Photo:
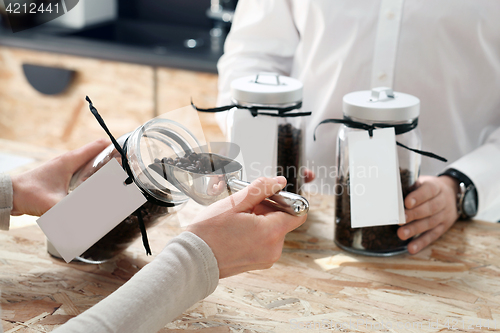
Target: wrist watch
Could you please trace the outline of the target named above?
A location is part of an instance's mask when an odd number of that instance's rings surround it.
[[[450,168],[445,171],[438,176],[442,176],[444,175],[449,176],[457,180],[459,184],[459,191],[457,195],[457,206],[458,214],[460,219],[468,219],[473,217],[477,214],[478,202],[478,197],[475,185],[473,183],[466,175],[459,171],[455,169]]]

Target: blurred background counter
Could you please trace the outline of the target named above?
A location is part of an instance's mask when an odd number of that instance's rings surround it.
[[[24,31],[13,33],[6,25],[5,12],[2,18],[4,27],[0,29],[0,138],[63,150],[74,149],[105,134],[90,113],[84,99],[86,95],[90,96],[114,135],[119,136],[130,131],[155,116],[188,105],[191,99],[201,106],[214,106],[217,94],[216,64],[223,51],[223,44],[229,29],[236,0],[82,0],[69,12],[56,20]],[[199,114],[208,141],[224,140],[212,114]]]

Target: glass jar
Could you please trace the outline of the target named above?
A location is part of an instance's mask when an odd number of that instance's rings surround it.
[[[199,152],[200,146],[197,140],[190,131],[177,122],[167,119],[156,118],[149,121],[132,132],[122,136],[117,141],[125,151],[135,183],[142,192],[149,195],[148,201],[139,208],[146,229],[153,227],[165,218],[181,208],[189,198],[177,189],[164,178],[147,167],[159,159],[177,156],[184,157],[185,153]],[[80,256],[78,260],[89,263],[101,263],[108,260],[121,253],[137,239],[141,236],[137,214],[131,214]],[[69,192],[75,189],[112,159],[116,159],[122,166],[122,159],[120,154],[113,145],[110,145],[93,160],[76,172],[70,181]]]
[[[271,177],[276,176],[284,176],[287,180],[286,191],[298,194],[303,184],[303,177],[301,173],[303,165],[305,128],[304,116],[311,114],[299,111],[302,105],[302,83],[298,80],[273,73],[262,73],[255,75],[236,79],[231,84],[232,101],[236,108],[232,110],[228,118],[228,125],[229,141],[238,145],[246,161],[251,163],[242,163],[245,167],[246,180],[250,182],[261,176]]]
[[[397,236],[398,225],[391,225],[356,228],[351,228],[351,213],[349,179],[349,153],[347,135],[349,131],[365,131],[361,129],[353,128],[343,124],[339,130],[337,141],[337,173],[335,189],[336,200],[334,238],[335,242],[340,248],[353,253],[375,256],[391,256],[407,252],[407,245],[412,239],[403,241]],[[344,119],[370,125],[376,124],[377,127],[394,127],[396,132],[396,141],[408,147],[419,150],[421,146],[421,135],[417,126],[420,102],[418,98],[406,94],[394,92],[390,89],[384,88],[379,88],[372,91],[355,92],[344,96],[343,105]],[[414,185],[419,176],[421,159],[421,155],[414,153],[397,145],[397,150],[401,181],[403,198],[412,191]],[[380,98],[380,93],[385,93],[387,98]]]
[[[277,146],[277,176],[284,176],[287,180],[287,185],[283,190],[294,193],[299,194],[303,184],[304,177],[300,174],[303,166],[304,144],[305,122],[302,121],[302,117],[297,117],[295,118],[279,118],[278,123]]]

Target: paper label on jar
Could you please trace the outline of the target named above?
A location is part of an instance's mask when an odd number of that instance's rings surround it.
[[[343,189],[350,191],[351,216],[351,228],[400,224],[405,222],[402,191],[395,139],[395,132],[393,127],[374,130],[371,139],[368,131],[354,131],[348,133],[349,165],[349,189]]]
[[[129,177],[115,158],[108,163],[85,181],[67,196],[49,210],[36,221],[47,237],[65,261],[69,262],[76,257],[82,254],[122,221],[147,201],[135,183],[127,185],[123,182]]]
[[[231,134],[231,142],[237,144],[240,148],[241,154],[244,160],[243,169],[243,180],[251,182],[260,177],[272,177],[276,176],[277,157],[276,151],[277,147],[277,130],[278,122],[276,117],[260,115],[253,117],[248,110],[239,109],[235,109],[233,116],[233,124]]]

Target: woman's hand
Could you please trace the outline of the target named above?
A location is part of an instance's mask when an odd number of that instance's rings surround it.
[[[283,212],[277,211],[261,203],[266,198],[274,194],[285,187],[287,181],[283,176],[273,178],[260,178],[253,182],[245,189],[213,204],[203,211],[187,229],[203,239],[213,251],[218,263],[220,279],[226,277],[251,270],[270,268],[281,256],[285,235],[301,225],[306,220],[306,216],[296,217]]]
[[[37,216],[41,216],[48,210],[68,194],[69,183],[72,176],[75,172],[108,146],[109,140],[100,139],[75,150],[68,152],[49,161],[37,168],[19,175],[12,176],[13,192],[13,208],[10,215],[18,215],[27,214]]]
[[[458,184],[456,180],[448,176],[433,177],[429,176],[421,176],[417,182],[417,189],[406,196],[405,201],[406,224],[398,229],[398,235],[400,239],[405,240],[417,235],[420,235],[408,244],[408,249],[411,254],[415,254],[436,240],[450,228],[458,218],[457,206],[456,201],[458,190]]]

